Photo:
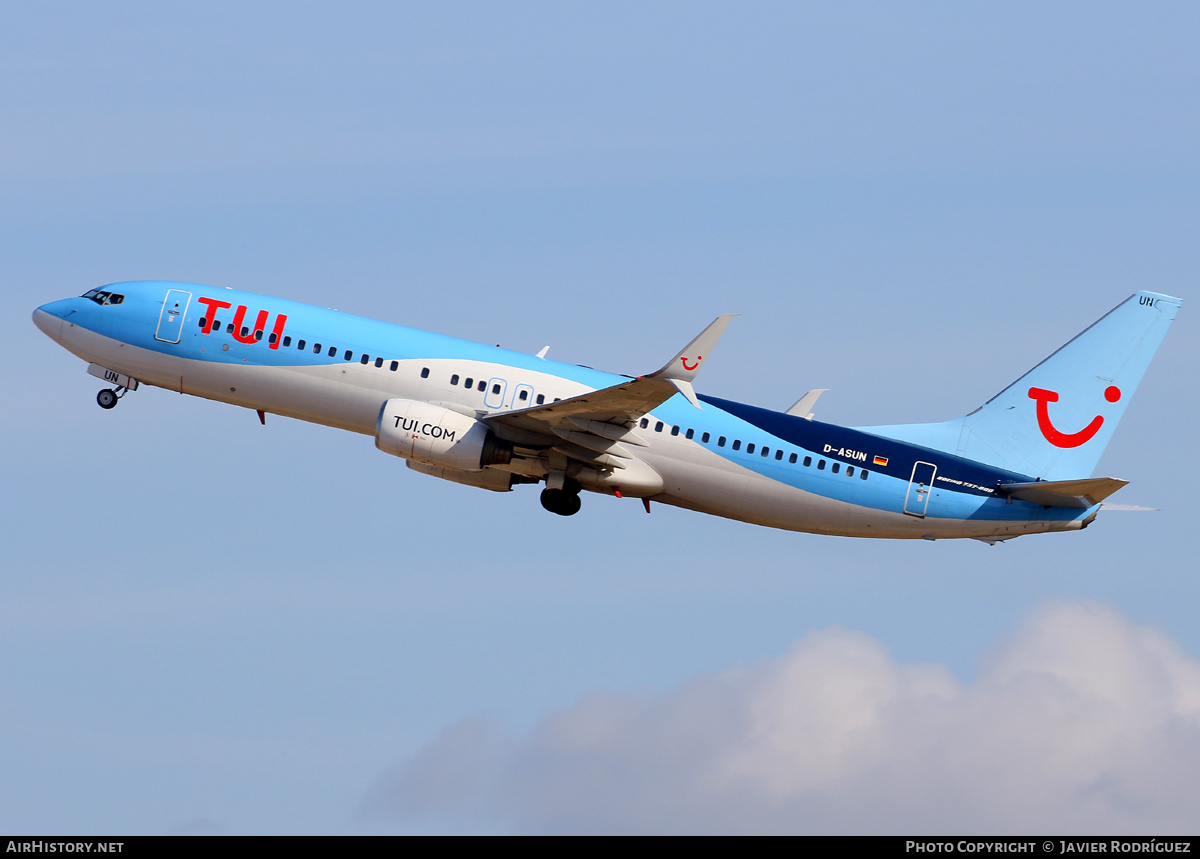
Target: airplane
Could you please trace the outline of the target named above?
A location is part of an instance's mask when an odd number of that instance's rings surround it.
[[[536,355],[501,349],[280,298],[187,283],[144,281],[112,284],[36,308],[32,320],[49,337],[90,364],[87,371],[109,383],[96,397],[105,410],[144,384],[253,409],[264,424],[267,412],[373,436],[377,447],[419,473],[498,492],[542,482],[541,506],[563,517],[580,512],[582,491],[640,499],[649,513],[651,501],[780,529],[852,537],[926,539],[975,538],[992,544],[1026,534],[1078,530],[1092,523],[1105,500],[1128,482],[1091,474],[1182,301],[1145,290],[1133,295],[966,417],[939,423],[848,428],[814,420],[813,408],[823,389],[809,391],[784,413],[696,393],[693,383],[733,316],[719,316],[660,369],[638,377],[613,374]]]

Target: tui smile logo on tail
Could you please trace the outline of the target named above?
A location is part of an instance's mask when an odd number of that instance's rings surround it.
[[[1104,418],[1098,415],[1083,429],[1075,433],[1064,433],[1053,426],[1049,414],[1048,404],[1059,401],[1059,393],[1035,387],[1031,387],[1027,395],[1037,403],[1037,419],[1039,428],[1046,439],[1052,444],[1061,448],[1073,448],[1083,445],[1092,439],[1104,423]],[[1115,386],[1109,386],[1104,393],[1105,399],[1112,404],[1120,400],[1121,390]]]

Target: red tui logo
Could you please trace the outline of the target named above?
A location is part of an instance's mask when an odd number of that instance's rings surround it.
[[[1049,414],[1048,404],[1059,401],[1059,393],[1035,387],[1031,387],[1027,395],[1037,403],[1037,419],[1039,428],[1046,439],[1052,444],[1061,448],[1073,448],[1083,445],[1093,438],[1104,422],[1104,418],[1098,415],[1080,431],[1073,433],[1064,433],[1053,426]],[[1105,399],[1111,403],[1117,402],[1121,396],[1120,388],[1110,385],[1104,392]]]

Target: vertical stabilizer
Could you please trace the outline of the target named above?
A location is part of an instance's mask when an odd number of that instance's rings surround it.
[[[1130,297],[1004,390],[964,418],[943,423],[860,428],[865,431],[940,450],[1046,480],[1089,478],[1181,304],[1179,298],[1143,291]]]

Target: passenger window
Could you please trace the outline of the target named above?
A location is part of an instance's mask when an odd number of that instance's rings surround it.
[[[727,440],[725,436],[720,436],[718,440],[718,447],[724,447]]]
[[[654,432],[661,432],[664,427],[664,423],[661,421],[656,422]]]
[[[450,382],[452,386],[457,386],[459,382],[459,377],[456,373],[451,376]]]
[[[678,425],[674,425],[671,430],[671,436],[678,436],[680,431],[680,427]]]
[[[561,401],[561,398],[557,398],[557,397],[553,399],[553,402],[556,403]]]
[[[846,470],[846,477],[853,477],[855,468],[852,466],[848,466]]]
[[[336,357],[337,351],[337,347],[331,345],[328,349],[328,357]]]
[[[754,443],[748,443],[746,450],[748,454],[753,454],[755,451],[755,447],[756,447]]]
[[[702,443],[708,444],[711,437],[709,432],[706,431],[702,434],[701,439]]]
[[[306,341],[302,339],[297,342],[297,350],[303,351],[306,347]]]
[[[269,343],[271,344],[275,344],[277,340],[277,335],[274,333],[272,333],[269,338]]]
[[[226,334],[232,334],[234,330],[234,326],[232,322],[229,322],[226,327]]]
[[[344,353],[343,360],[348,362],[352,360],[353,354],[352,350],[347,349]]]
[[[473,378],[467,377],[464,383],[465,388],[469,389],[473,388],[474,382]]]
[[[240,331],[240,336],[244,338],[248,336],[249,332],[249,327],[243,326]]]
[[[318,354],[322,351],[322,347],[320,343],[315,343],[313,347],[313,353]]]
[[[824,470],[826,465],[826,461],[822,459],[818,461],[817,466],[818,470]]]
[[[836,462],[833,462],[831,468],[832,473],[837,474],[840,470],[840,463]]]
[[[528,391],[524,389],[519,390],[518,398],[522,401],[526,401],[528,398]]]
[[[640,421],[640,428],[645,429],[647,428],[649,423],[648,419],[643,417]]]
[[[198,318],[198,327],[203,328],[205,324],[205,317],[202,316]]]
[[[741,444],[741,440],[734,440],[731,446],[734,451],[740,450]]]
[[[859,475],[861,480],[867,480],[869,471],[865,470],[861,470]]]
[[[367,365],[370,361],[370,357],[365,353],[361,355],[360,362],[363,365]]]
[[[689,440],[694,438],[694,429],[688,428],[684,436]]]
[[[536,398],[536,405],[540,405],[544,404],[545,398],[544,394],[538,394]]]
[[[283,347],[287,348],[291,346],[292,340],[290,336],[284,336],[282,343]]]
[[[790,464],[796,464],[798,457],[797,453],[790,453],[789,460],[788,460]],[[807,461],[805,464],[808,465]]]
[[[422,368],[420,375],[421,379],[428,379],[430,372],[429,368]]]
[[[494,384],[492,390],[492,395],[496,395],[500,394],[501,390],[501,386],[498,384]]]
[[[783,452],[781,449],[777,449],[775,453],[775,459],[778,461],[782,461],[783,457]]]
[[[477,390],[481,392],[485,391],[486,387],[486,381],[480,380],[477,384]]]
[[[390,364],[390,371],[397,371],[399,366],[398,361],[393,360]]]
[[[761,448],[761,456],[765,458],[769,456],[770,451],[769,447],[765,446]]]
[[[376,368],[382,368],[385,360],[381,357],[377,357],[374,363]]]
[[[254,336],[257,341],[261,341],[264,333],[261,329],[254,332]]]

